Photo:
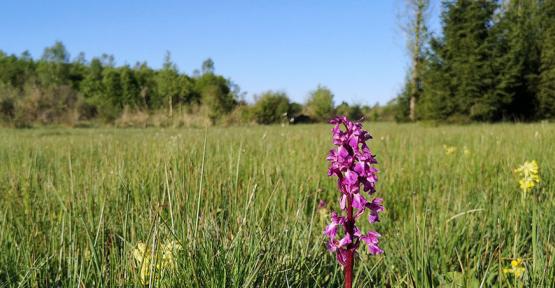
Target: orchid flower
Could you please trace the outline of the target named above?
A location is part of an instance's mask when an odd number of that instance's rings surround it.
[[[337,116],[328,123],[335,125],[332,129],[332,141],[336,147],[329,152],[327,159],[330,163],[327,176],[337,176],[338,189],[341,193],[340,202],[340,207],[344,216],[335,212],[331,212],[331,223],[325,228],[324,233],[328,239],[327,247],[329,252],[336,253],[336,260],[344,267],[345,275],[345,287],[350,288],[352,284],[352,278],[354,262],[354,253],[362,241],[367,247],[370,254],[380,254],[384,251],[378,246],[380,234],[374,231],[368,231],[364,235],[355,224],[356,220],[368,210],[368,223],[374,223],[379,221],[379,213],[385,209],[382,205],[383,199],[379,198],[374,198],[370,200],[366,199],[376,192],[375,188],[378,170],[373,165],[378,163],[365,142],[373,138],[367,131],[363,130],[360,122],[349,121],[345,116]],[[341,227],[342,233],[337,233]]]

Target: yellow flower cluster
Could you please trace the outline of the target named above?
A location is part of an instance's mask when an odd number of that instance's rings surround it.
[[[446,155],[450,155],[454,154],[457,150],[457,148],[453,146],[451,146],[443,145],[444,150]]]
[[[517,278],[523,277],[522,276],[526,270],[526,269],[523,264],[523,262],[521,258],[517,258],[516,260],[512,260],[511,263],[511,268],[505,268],[503,269],[503,273],[508,274],[515,274],[513,275]]]
[[[456,153],[457,153],[458,148],[455,146],[449,146],[444,144],[443,147],[446,156],[447,155],[452,155]],[[462,151],[463,151],[463,155],[467,157],[472,155],[470,154],[472,154],[470,149],[466,146],[463,146]]]
[[[471,153],[470,148],[469,150],[467,146],[464,146],[463,151],[464,155],[466,156],[470,156]]]
[[[140,267],[140,279],[143,284],[148,284],[150,277],[150,270],[154,271],[157,270],[161,272],[175,270],[176,262],[174,256],[182,249],[181,245],[175,241],[170,241],[170,242],[163,244],[159,247],[159,253],[153,252],[145,243],[139,242],[133,251],[133,255],[137,263]],[[154,268],[150,266],[155,265]]]
[[[519,183],[520,189],[525,193],[526,193],[533,189],[536,185],[540,183],[541,180],[539,176],[539,168],[537,162],[534,160],[529,162],[527,161],[522,165],[513,171],[520,177]]]

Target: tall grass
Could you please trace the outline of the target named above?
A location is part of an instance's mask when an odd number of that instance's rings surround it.
[[[141,286],[140,267],[131,254],[137,243],[144,242],[155,249],[161,244],[175,239],[184,247],[177,256],[177,270],[149,278],[150,285],[185,287],[339,287],[342,282],[341,268],[326,251],[322,231],[328,221],[317,208],[320,198],[334,206],[338,197],[334,180],[326,176],[326,153],[331,147],[329,127],[324,125],[309,126],[189,129],[78,129],[0,130],[0,287],[86,287]],[[376,228],[382,233],[383,255],[374,257],[362,253],[356,258],[354,287],[429,287],[516,286],[555,287],[555,217],[554,208],[555,126],[546,124],[490,125],[427,127],[418,125],[366,124],[375,139],[369,142],[380,163],[380,181],[378,188],[387,208]],[[539,162],[542,184],[523,203],[512,170],[524,161],[533,159]],[[516,257],[523,258],[527,270],[521,280],[501,271]],[[446,155],[443,145],[458,147],[455,153]],[[471,154],[462,153],[465,145]]]

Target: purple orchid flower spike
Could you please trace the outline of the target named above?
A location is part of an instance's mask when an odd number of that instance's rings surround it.
[[[332,131],[332,141],[336,147],[330,151],[327,159],[330,163],[327,176],[337,176],[339,189],[341,193],[340,208],[347,215],[343,216],[333,211],[331,215],[331,222],[325,229],[324,233],[329,239],[327,246],[329,252],[336,253],[336,260],[344,267],[345,281],[345,288],[351,288],[354,262],[354,255],[361,241],[368,247],[369,253],[374,255],[383,253],[382,249],[378,246],[380,234],[374,231],[368,231],[364,235],[354,222],[368,210],[368,222],[374,223],[379,221],[379,213],[385,209],[382,205],[383,199],[374,197],[370,202],[365,196],[363,192],[370,196],[376,192],[375,188],[378,170],[373,165],[378,163],[365,142],[373,138],[367,131],[363,130],[361,123],[349,121],[345,116],[339,116],[329,121],[333,126]],[[336,239],[339,233],[344,236],[340,240]],[[338,233],[341,227],[342,232]]]

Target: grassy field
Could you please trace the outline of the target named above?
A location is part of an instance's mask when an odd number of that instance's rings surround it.
[[[322,230],[329,220],[327,211],[317,209],[321,198],[329,203],[328,210],[338,207],[335,179],[327,177],[326,153],[332,148],[329,124],[305,126],[190,129],[75,129],[0,130],[0,287],[99,287],[152,285],[160,287],[339,287],[343,280],[341,268],[326,250]],[[555,287],[555,124],[512,124],[429,127],[420,125],[370,124],[364,126],[375,136],[370,145],[380,162],[380,179],[377,196],[383,197],[386,209],[375,229],[382,234],[383,256],[368,257],[362,248],[355,264],[355,287],[479,287]],[[537,160],[540,167],[541,184],[523,199],[513,170],[527,160]],[[522,258],[526,270],[520,279],[502,272],[517,257]],[[169,256],[175,266],[163,264],[163,246],[176,240],[182,248]],[[148,247],[143,257],[156,260],[139,262],[133,255],[140,242]],[[457,148],[447,154],[444,145]]]

